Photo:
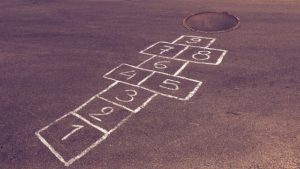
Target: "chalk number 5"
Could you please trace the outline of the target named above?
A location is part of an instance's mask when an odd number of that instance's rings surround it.
[[[159,86],[162,88],[164,88],[170,90],[179,90],[179,84],[182,82],[178,81],[169,79],[164,80],[162,83],[164,83]]]

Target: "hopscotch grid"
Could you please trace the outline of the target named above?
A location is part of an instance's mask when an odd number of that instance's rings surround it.
[[[221,63],[223,59],[223,57],[227,54],[227,50],[218,49],[212,48],[207,48],[216,41],[216,38],[212,38],[199,36],[194,36],[182,35],[171,43],[163,41],[156,42],[145,49],[138,52],[141,54],[150,55],[151,57],[141,63],[137,66],[133,66],[128,64],[121,64],[113,69],[107,73],[103,75],[104,78],[114,80],[114,82],[106,88],[95,95],[74,110],[65,114],[48,125],[34,133],[44,145],[63,163],[67,166],[71,165],[74,162],[79,159],[103,141],[114,131],[127,121],[131,116],[138,112],[143,108],[153,99],[157,96],[161,95],[176,99],[185,101],[190,99],[198,90],[203,83],[204,82],[200,81],[180,76],[177,75],[183,71],[186,66],[190,63],[217,65]],[[45,139],[40,133],[46,130],[51,126],[61,120],[67,117],[68,115],[72,115],[78,118],[83,121],[87,124],[101,131],[104,135],[99,139],[83,151],[78,155],[72,158],[67,162]],[[97,126],[77,113],[80,110],[96,98],[101,99],[131,112],[127,117],[121,120],[115,127],[108,131],[102,128]],[[155,74],[155,73],[162,74],[183,79],[192,81],[197,83],[196,87],[184,98],[181,98],[152,90],[138,85],[142,84],[142,83]],[[134,110],[130,109],[125,106],[111,101],[100,96],[118,83],[121,83],[140,88],[155,93],[150,97],[140,106]],[[204,49],[221,51],[223,52],[219,58],[216,63],[210,63],[200,62],[189,60],[175,58],[176,57],[189,48],[190,47],[194,47]],[[133,68],[151,72],[151,74],[141,81],[136,85],[114,79],[107,76],[117,69],[123,65],[126,65]],[[155,57],[157,57],[185,62],[175,74],[173,75],[167,73],[146,69],[139,67]],[[170,57],[163,56],[147,53],[145,51],[160,43],[164,43],[171,44],[179,46],[185,46],[185,48],[175,55],[174,58]],[[209,39],[210,41],[206,47],[175,43],[185,37],[195,37],[205,39]]]

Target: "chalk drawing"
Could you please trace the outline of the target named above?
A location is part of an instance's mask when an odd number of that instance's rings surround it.
[[[48,125],[39,130],[35,133],[38,138],[65,166],[69,166],[77,160],[78,160],[89,152],[103,141],[113,132],[126,122],[131,117],[149,104],[151,100],[160,95],[181,100],[188,100],[194,96],[202,84],[201,81],[181,76],[178,75],[191,63],[215,65],[219,65],[222,61],[227,52],[226,50],[209,48],[208,47],[215,42],[216,38],[198,36],[182,35],[171,43],[162,41],[153,44],[138,53],[151,56],[150,57],[136,66],[123,63],[113,69],[107,73],[103,75],[103,78],[109,79],[114,81],[113,83],[89,99],[74,110],[67,113]],[[41,133],[47,131],[52,126],[71,116],[77,118],[89,126],[104,134],[100,138],[76,155],[68,160],[63,157],[61,153],[52,146]],[[95,99],[100,99],[107,103],[121,108],[131,112],[117,123],[111,129],[107,130],[93,123],[78,113]],[[110,106],[103,106],[100,112],[94,113],[90,113],[88,117],[99,122],[104,122],[104,116],[109,116],[114,113],[114,108]],[[144,90],[153,93],[147,97],[144,102],[136,105],[140,105],[134,108],[130,106],[136,99],[139,93],[138,90]],[[105,94],[118,87],[118,84],[128,85],[128,89],[123,89],[123,95],[106,98]],[[85,128],[85,126],[80,124],[74,124],[70,126],[74,128],[61,138],[61,141],[66,141],[73,135],[75,136],[77,132]],[[164,72],[165,69],[169,68],[168,65],[171,64],[171,60],[183,62],[181,64],[177,64],[178,70],[168,73]],[[169,91],[173,94],[177,91],[182,91],[182,84],[193,84],[184,87],[190,89],[183,91],[188,94],[183,97],[169,94],[165,91]],[[141,67],[155,58],[166,59],[157,61],[152,65],[155,70],[143,68]],[[152,86],[145,87],[149,81],[154,80],[152,78],[159,79],[156,87]],[[211,61],[211,51],[219,52],[220,55],[212,55],[215,60]],[[112,95],[115,93],[111,93],[108,95]],[[196,51],[194,54],[192,50]]]
[[[177,43],[175,44],[181,44],[194,46],[207,47],[208,47],[215,42],[216,39],[214,38],[198,36],[188,36],[184,35],[182,36],[181,36],[172,42],[173,44]]]
[[[71,126],[75,128],[71,131],[71,132],[64,136],[61,140],[64,141],[65,140],[75,133],[77,133],[75,132],[83,128],[85,126],[79,125],[73,125]]]

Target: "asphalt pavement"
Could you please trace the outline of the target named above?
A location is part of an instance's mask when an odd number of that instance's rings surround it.
[[[0,169],[207,169],[300,169],[300,59],[300,1],[296,0],[253,1],[231,0],[222,1],[214,0],[154,0],[150,1],[134,0],[1,0],[0,6]],[[201,33],[188,30],[182,24],[183,19],[192,14],[206,11],[227,12],[239,18],[241,23],[238,29],[223,33]]]

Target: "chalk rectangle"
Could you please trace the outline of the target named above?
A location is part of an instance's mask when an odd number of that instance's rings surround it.
[[[155,70],[153,71],[161,72],[169,74],[174,74],[187,62],[172,59],[172,58],[153,57],[152,57],[151,59],[150,59],[146,62],[139,66],[139,67],[144,68],[150,70]]]
[[[106,137],[107,133],[98,130],[75,116],[71,114],[67,114],[49,125],[35,133],[44,145],[45,144],[56,157],[67,166],[73,161],[76,156],[78,156],[96,142]]]
[[[141,86],[142,87],[151,91],[154,91],[161,95],[166,96],[171,98],[175,98],[181,100],[189,100],[195,93],[201,85],[202,83],[201,81],[185,78],[182,77],[169,75],[161,73],[155,73],[155,74],[145,81]]]
[[[226,50],[209,48],[195,47],[191,46],[174,58],[175,59],[183,60],[195,63],[207,64],[214,65],[219,65],[222,61],[227,52]]]
[[[148,90],[146,90],[138,86],[123,82],[124,83],[119,83],[100,95],[98,97],[117,106],[119,106],[131,112],[136,113],[146,106],[156,95],[155,93]]]
[[[73,114],[81,119],[82,119],[91,123],[94,125],[104,129],[107,131],[110,131],[116,126],[124,119],[128,117],[131,113],[131,112],[119,106],[117,106],[111,103],[97,97],[84,107],[78,111],[73,113]]]
[[[175,57],[184,51],[187,47],[186,45],[177,44],[173,44],[168,42],[164,42],[160,41],[150,46],[144,50],[143,50],[139,53],[143,54],[152,55],[157,55],[171,58]]]
[[[179,38],[172,42],[172,43],[177,44],[187,45],[192,46],[204,47],[208,47],[215,42],[216,39],[214,38],[198,36],[192,36],[182,35],[184,36],[180,36]]]
[[[137,85],[139,83],[149,76],[151,75],[152,71],[148,70],[139,69],[133,66],[126,64],[121,64],[109,72],[104,75],[103,77],[109,79],[115,79],[121,81],[127,82],[128,83]]]

